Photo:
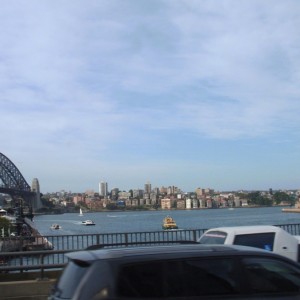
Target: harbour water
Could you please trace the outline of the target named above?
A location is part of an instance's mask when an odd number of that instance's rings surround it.
[[[113,233],[134,232],[157,231],[161,230],[163,218],[168,215],[172,216],[180,229],[205,229],[222,226],[263,225],[300,224],[300,214],[282,212],[282,207],[267,207],[265,208],[248,208],[222,209],[181,210],[161,211],[132,211],[85,213],[81,216],[77,213],[69,213],[58,215],[40,215],[34,217],[35,226],[42,235],[61,235],[93,233]],[[97,224],[94,226],[84,226],[81,222],[88,219],[93,221]],[[59,224],[62,228],[58,230],[54,230],[50,228],[53,223]]]

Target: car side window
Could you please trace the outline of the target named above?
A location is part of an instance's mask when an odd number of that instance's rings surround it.
[[[182,271],[180,280],[185,284],[185,295],[181,296],[196,297],[204,297],[212,295],[232,295],[240,293],[240,286],[238,272],[235,267],[235,261],[233,258],[225,257],[217,257],[211,258],[204,257],[198,259],[186,260],[182,262]]]
[[[117,293],[120,297],[128,297],[132,298],[145,297],[165,298],[170,297],[174,298],[187,297],[198,297],[212,295],[229,295],[239,293],[239,285],[236,273],[234,269],[234,260],[230,258],[206,258],[171,260],[153,261],[144,263],[134,264],[130,264],[123,267],[118,276]]]
[[[118,276],[117,283],[117,292],[118,296],[123,297],[138,298],[143,297],[162,297],[163,293],[163,279],[162,275],[163,269],[163,261],[154,262],[152,260],[151,262],[132,264],[124,265],[121,269]]]
[[[249,246],[263,249],[271,251],[273,251],[273,249],[275,234],[274,232],[269,232],[265,233],[245,234],[236,235],[233,244],[238,245]]]
[[[298,292],[299,294],[300,288],[300,271],[293,266],[283,261],[267,258],[246,258],[242,260],[245,267],[246,277],[248,285],[252,293],[268,293],[272,294],[275,293]]]

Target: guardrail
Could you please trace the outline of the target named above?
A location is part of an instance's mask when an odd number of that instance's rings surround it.
[[[2,264],[0,264],[0,273],[17,272],[22,273],[26,271],[39,271],[40,275],[40,279],[44,279],[45,271],[50,269],[55,270],[59,270],[63,268],[68,263],[68,259],[65,254],[72,251],[68,250],[46,250],[44,251],[32,251],[10,252],[1,252]],[[104,248],[118,247],[139,246],[167,245],[174,244],[185,244],[196,243],[198,242],[183,240],[185,241],[160,241],[156,242],[154,241],[138,242],[128,243],[124,243],[98,244],[92,245],[86,248],[88,250],[92,250]],[[72,250],[75,251],[81,251],[79,250]]]
[[[146,245],[168,244],[179,243],[191,243],[196,242],[206,229],[195,229],[193,230],[174,230],[166,231],[144,232],[121,233],[99,234],[65,235],[46,236],[42,237],[38,236],[33,239],[31,244],[28,243],[28,239],[22,237],[18,239],[14,238],[0,238],[0,246],[2,246],[2,250],[0,253],[0,273],[13,272],[21,272],[39,270],[43,279],[45,270],[54,269],[61,269],[67,264],[67,258],[64,253],[73,251],[77,251],[85,249],[97,249],[103,247],[120,247]],[[274,225],[282,228],[290,233],[294,235],[300,235],[300,224],[284,224],[282,225]],[[13,251],[3,251],[3,245],[6,243],[10,244],[18,241],[17,249]],[[39,246],[45,245],[45,250],[33,251],[35,245]],[[24,251],[24,244],[26,249],[32,251]],[[51,243],[52,250],[48,250]]]
[[[54,270],[61,269],[67,264],[67,259],[65,253],[71,251],[61,250],[53,250],[51,251],[47,250],[45,251],[32,251],[10,252],[1,252],[0,273],[22,273],[26,271],[38,271],[40,275],[39,275],[42,280],[45,276],[45,271],[50,269]]]
[[[65,253],[73,251],[79,251],[85,249],[96,249],[104,247],[121,247],[147,245],[182,243],[194,243],[206,229],[198,230],[177,230],[150,232],[117,233],[105,234],[93,234],[71,235],[37,236],[34,238],[29,239],[25,237],[15,238],[1,238],[0,243],[5,248],[16,249],[13,251],[0,252],[0,273],[13,272],[40,271],[40,277],[44,278],[44,271],[50,269],[61,269],[67,264],[67,259]],[[34,251],[36,246],[39,251]],[[40,250],[44,246],[45,250]],[[51,244],[51,250],[48,250]]]

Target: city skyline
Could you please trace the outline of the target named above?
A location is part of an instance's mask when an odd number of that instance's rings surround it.
[[[132,0],[90,1],[86,3],[68,0],[61,2],[29,0],[25,2],[2,1],[0,24],[1,49],[0,88],[1,152],[13,161],[28,183],[38,177],[42,194],[64,189],[78,192],[90,189],[98,190],[101,179],[123,190],[143,187],[148,180],[154,186],[175,185],[187,192],[199,187],[210,187],[216,190],[275,190],[300,188],[300,123],[298,119],[300,111],[300,59],[299,54],[300,2],[296,0],[195,1],[185,0],[163,1]]]
[[[109,183],[103,181],[99,183],[98,190],[92,188],[82,191],[73,191],[64,189],[57,191],[46,192],[49,194],[61,193],[72,194],[85,194],[92,195],[97,194],[102,197],[106,198],[105,197],[118,192],[125,192],[127,193],[131,191],[137,196],[137,192],[143,192],[138,195],[143,198],[143,194],[154,194],[152,193],[160,194],[182,194],[199,193],[199,189],[204,194],[242,193],[261,192],[272,193],[280,191],[287,192],[295,192],[300,193],[300,189],[284,189],[275,189],[271,188],[259,190],[258,189],[250,190],[245,189],[231,190],[217,190],[212,187],[202,187],[198,186],[191,190],[183,190],[180,186],[168,185],[161,185],[153,186],[149,181],[145,183],[143,187],[130,188],[126,189],[122,189],[117,186],[109,187]],[[147,189],[147,185],[152,186],[151,189]],[[103,184],[105,184],[105,188],[103,188]],[[105,190],[105,193],[101,192],[101,191]]]

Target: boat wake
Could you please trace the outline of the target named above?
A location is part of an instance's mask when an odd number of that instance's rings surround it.
[[[129,217],[126,215],[107,215],[107,217],[114,218],[120,218]]]

